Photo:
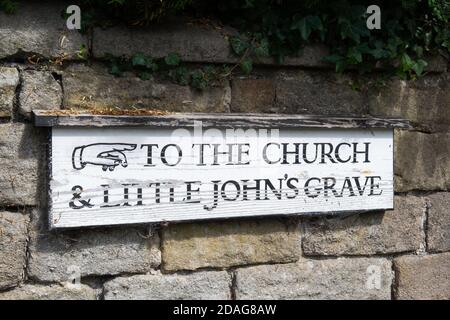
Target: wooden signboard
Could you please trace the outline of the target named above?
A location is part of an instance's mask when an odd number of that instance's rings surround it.
[[[50,225],[55,228],[142,223],[253,216],[297,214],[317,214],[386,209],[393,209],[393,127],[408,127],[407,123],[401,120],[364,118],[328,118],[297,116],[186,114],[141,117],[76,115],[78,116],[51,116],[42,111],[34,113],[37,126],[51,126]]]

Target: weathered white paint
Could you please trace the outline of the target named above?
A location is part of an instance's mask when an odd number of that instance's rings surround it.
[[[63,128],[53,127],[52,132],[51,173],[51,226],[57,228],[141,223],[234,217],[288,214],[313,214],[362,210],[389,209],[393,208],[393,146],[392,129],[289,129],[277,131],[255,130],[232,132],[228,130],[210,129],[203,131],[199,128],[179,130],[139,128]],[[294,150],[294,143],[300,143],[299,163],[295,165],[295,155],[287,155],[288,164],[267,163],[263,156],[264,148],[270,142],[266,150],[268,160],[276,161],[279,157],[278,146],[288,142],[288,151]],[[229,155],[218,155],[214,166],[214,147],[205,147],[203,166],[200,159],[199,147],[192,144],[219,144],[217,151],[227,151],[229,147],[224,144],[233,144],[231,161],[234,165],[229,164]],[[309,164],[302,160],[303,145],[307,143],[307,159],[314,159],[316,149],[334,147],[330,155]],[[340,143],[338,157],[343,161],[353,157],[354,142],[358,151],[365,151],[368,144],[368,163],[364,153],[356,154],[356,164],[351,161],[343,163],[337,161],[335,150]],[[260,180],[260,200],[256,200],[255,179],[269,179],[277,190],[273,192],[268,186],[267,201],[265,192],[266,180]],[[220,188],[224,182],[231,180],[236,182],[229,182],[224,191],[225,201],[219,188],[218,201],[214,202],[215,180]],[[148,163],[148,144],[158,144],[159,148],[152,151],[152,167]],[[171,166],[162,163],[161,150],[167,144],[165,161]],[[323,188],[334,183],[332,178],[336,179],[336,185],[325,193]],[[241,163],[237,164],[239,147],[235,144],[241,144]],[[319,178],[310,180],[308,196],[305,190],[305,182],[312,178]],[[118,205],[113,207],[105,207],[105,189],[108,193],[107,205]],[[346,177],[347,187],[340,197]],[[190,200],[188,182],[199,181],[191,184]],[[293,185],[298,187],[297,197],[291,198],[296,194]],[[353,189],[354,195],[349,191],[349,181]],[[182,153],[182,158],[174,145],[178,146]],[[247,185],[246,201],[243,186]],[[355,182],[360,181],[360,192]],[[83,190],[78,196],[80,189],[75,186],[81,186]],[[237,184],[241,192],[236,192]],[[159,192],[156,183],[160,183]]]

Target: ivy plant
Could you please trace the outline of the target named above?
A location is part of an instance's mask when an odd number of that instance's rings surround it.
[[[156,72],[161,72],[177,83],[203,88],[214,81],[228,77],[237,69],[246,74],[251,72],[256,61],[270,57],[281,64],[287,56],[301,55],[304,47],[309,44],[323,44],[329,48],[330,54],[324,59],[334,65],[336,72],[340,73],[349,70],[365,73],[379,67],[402,78],[414,78],[422,75],[428,64],[428,56],[440,54],[448,59],[450,52],[450,0],[401,0],[397,1],[381,0],[335,0],[331,2],[326,0],[213,0],[74,0],[82,9],[82,25],[84,33],[94,26],[108,26],[113,24],[122,23],[135,27],[157,23],[175,16],[183,15],[199,20],[212,18],[237,29],[241,35],[229,37],[229,41],[233,52],[239,57],[238,63],[227,68],[210,66],[194,69],[184,66],[175,52],[162,59],[154,59],[138,53],[130,59],[108,57],[112,74],[119,74],[124,70],[134,70],[143,79],[149,78]],[[381,9],[381,29],[368,30],[366,23],[369,15],[366,11],[369,5],[378,5]],[[0,10],[12,13],[18,8],[15,0],[0,0]],[[85,56],[87,50],[80,50],[80,55]]]
[[[8,14],[11,14],[16,12],[18,7],[18,3],[16,1],[12,0],[0,0],[0,11],[2,11]]]
[[[362,73],[370,71],[379,65],[403,78],[420,76],[427,65],[427,55],[440,54],[448,57],[450,50],[450,0],[444,0],[361,1],[343,0],[336,0],[332,2],[320,0],[290,1],[254,0],[220,1],[212,11],[218,13],[221,20],[236,27],[240,30],[264,38],[268,45],[268,53],[281,63],[286,56],[301,54],[304,45],[315,43],[322,43],[330,48],[331,53],[325,60],[334,64],[337,72],[342,72],[348,69],[357,70]],[[381,29],[369,30],[366,24],[368,16],[366,12],[368,5],[377,4],[381,9]],[[236,46],[231,43],[235,53],[242,56],[245,45]]]
[[[363,73],[372,71],[375,67],[380,66],[403,78],[412,78],[422,75],[428,63],[427,56],[439,54],[449,57],[450,49],[450,0],[402,0],[398,1],[380,0],[335,0],[331,2],[324,0],[306,0],[302,1],[290,0],[277,1],[273,0],[219,0],[215,1],[197,0],[95,0],[83,0],[79,3],[85,8],[91,19],[104,23],[108,21],[119,21],[135,25],[145,25],[175,15],[181,14],[196,17],[213,17],[238,29],[242,35],[229,38],[232,50],[240,58],[237,66],[246,74],[251,72],[256,61],[263,58],[272,57],[281,64],[286,56],[301,55],[303,46],[314,43],[321,43],[330,48],[330,55],[324,59],[333,64],[337,73],[350,69]],[[369,30],[366,24],[368,18],[367,7],[374,4],[381,8],[381,29]],[[183,83],[188,82],[184,68],[172,72],[173,77]],[[206,74],[199,71],[195,74],[194,79],[200,79],[200,73]],[[230,68],[235,71],[236,66]]]
[[[164,57],[156,59],[142,53],[136,53],[131,58],[121,57],[116,57],[110,54],[106,55],[105,59],[109,69],[110,74],[120,77],[126,72],[134,72],[141,80],[148,80],[156,76],[161,77],[165,77],[178,84],[183,85],[189,85],[197,89],[202,90],[214,84],[218,84],[222,81],[228,78],[230,74],[230,70],[228,66],[217,66],[209,65],[198,68],[198,67],[191,68],[183,64],[180,57],[177,53],[170,53]]]

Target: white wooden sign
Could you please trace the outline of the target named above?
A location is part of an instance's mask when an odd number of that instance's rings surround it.
[[[200,121],[191,127],[183,128],[146,126],[88,127],[56,126],[52,128],[51,147],[50,224],[54,228],[144,223],[155,222],[270,215],[335,213],[393,208],[393,128],[355,128],[321,127],[268,129],[255,127],[234,129],[226,128],[202,127]]]

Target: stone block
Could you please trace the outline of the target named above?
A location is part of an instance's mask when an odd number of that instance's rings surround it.
[[[58,83],[50,72],[27,70],[21,73],[22,81],[21,90],[19,96],[19,112],[23,115],[29,118],[33,110],[57,110],[61,108],[63,95],[61,85]]]
[[[236,299],[269,299],[280,300],[303,299],[333,299],[337,300],[358,299],[391,299],[392,272],[390,260],[382,258],[339,258],[315,260],[303,259],[297,263],[255,266],[236,270]]]
[[[116,275],[122,273],[145,273],[159,266],[160,262],[159,239],[157,235],[148,237],[145,228],[132,228],[128,227],[118,228],[77,230],[69,230],[62,232],[48,231],[46,215],[38,210],[34,210],[32,227],[30,234],[29,257],[28,273],[31,279],[48,282],[66,282],[71,281],[78,276],[82,277],[91,276]]]
[[[440,192],[427,196],[429,205],[427,227],[427,240],[428,250],[434,252],[450,251],[450,193],[444,192]]]
[[[31,125],[19,123],[6,123],[0,125],[0,205],[7,206],[20,205],[18,206],[36,205],[38,202],[39,191],[38,184],[42,174],[38,169],[40,161],[45,153],[46,147],[44,140],[44,135],[41,130],[35,128]]]
[[[363,213],[343,218],[338,217],[330,219],[322,218],[311,221],[304,221],[305,233],[302,243],[304,255],[365,255],[395,253],[409,251],[417,251],[423,247],[423,222],[425,218],[426,205],[424,197],[409,196],[395,196],[394,201],[394,210],[382,212],[373,212]]]
[[[17,68],[0,67],[0,117],[11,117],[12,115],[16,88],[19,83],[19,74]]]
[[[189,274],[181,274],[165,275],[161,274],[147,275],[140,275],[128,277],[122,277],[106,282],[104,286],[105,300],[205,300],[223,300],[231,298],[230,288],[231,284],[231,277],[227,272],[221,271],[206,271]]]
[[[0,59],[6,58],[10,56],[15,56],[28,57],[34,55],[41,57],[64,59],[78,59],[77,54],[83,44],[88,44],[87,38],[81,34],[78,30],[68,30],[61,13],[72,3],[65,1],[21,1],[19,8],[15,14],[8,14],[0,12],[0,54]]]
[[[403,300],[409,299],[418,300],[446,300],[450,299],[450,253],[437,254],[422,256],[405,256],[394,259],[394,267],[396,271],[396,280],[397,284],[395,292],[395,298]]]
[[[163,230],[163,247],[162,251],[163,269],[168,271],[183,270],[191,270],[208,267],[222,268],[239,265],[263,263],[290,262],[297,261],[300,254],[300,234],[297,226],[285,224],[281,221],[273,219],[261,219],[257,220],[212,222],[173,224]]]
[[[77,67],[64,73],[63,78],[65,108],[99,109],[120,108],[127,109],[138,108],[182,112],[228,112],[230,103],[230,91],[228,86],[220,87],[211,87],[201,91],[196,90],[188,86],[183,86],[167,82],[158,82],[154,80],[142,80],[134,75],[130,74],[118,77],[108,74],[104,68]]]
[[[48,286],[42,285],[35,285],[27,284],[13,290],[5,292],[0,292],[0,300],[97,300],[97,294],[95,290],[85,285],[62,286],[53,284]]]
[[[21,282],[23,278],[26,261],[27,231],[27,225],[29,221],[29,217],[17,212],[0,212],[0,289],[3,289],[15,286]]]

